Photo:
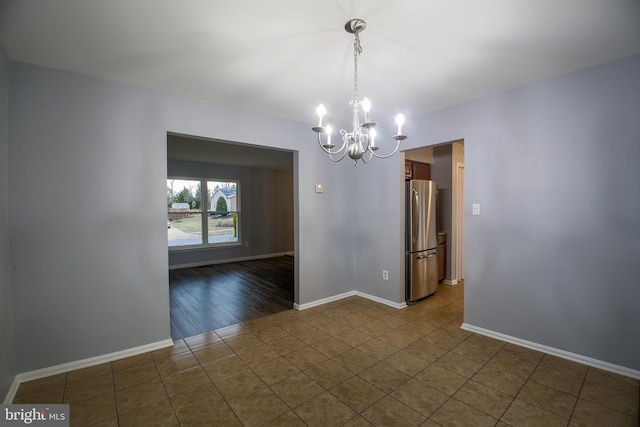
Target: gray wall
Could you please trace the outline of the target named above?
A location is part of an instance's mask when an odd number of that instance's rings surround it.
[[[401,303],[405,302],[404,270],[404,155],[397,155],[388,159],[373,159],[369,165],[361,165],[356,168],[350,167],[357,176],[356,185],[346,187],[353,206],[349,224],[355,232],[354,240],[355,248],[345,255],[355,260],[355,289],[393,302]],[[389,141],[394,142],[389,136],[390,132],[381,132],[379,140],[380,154],[385,154],[391,151],[383,144]],[[389,281],[382,280],[382,270],[389,270]],[[411,128],[407,127],[407,135],[415,135],[408,133]]]
[[[9,201],[8,192],[8,129],[9,107],[9,64],[2,50],[0,50],[0,344],[0,392],[0,397],[5,396],[16,374],[14,327],[12,296],[10,277],[10,262],[8,212]]]
[[[238,258],[247,258],[294,251],[293,176],[291,171],[263,168],[220,165],[170,160],[168,166],[168,176],[191,176],[195,177],[236,180],[239,182],[241,205],[240,238],[242,245],[198,250],[169,250],[169,267],[185,265],[203,264]],[[248,242],[250,246],[245,246],[243,242]]]
[[[209,103],[22,64],[10,64],[9,195],[20,202],[8,206],[17,371],[21,372],[95,356],[169,338],[166,217],[166,132],[294,150],[294,219],[297,281],[296,302],[303,304],[355,289],[396,302],[403,302],[404,156],[354,167],[347,163],[332,164],[317,146],[309,125],[274,119]],[[466,207],[465,321],[480,327],[640,370],[638,260],[640,236],[637,225],[639,168],[640,57],[636,57],[537,84],[412,120],[402,147],[407,149],[461,139],[465,139]],[[472,218],[470,208],[472,202],[482,203],[482,216]],[[389,269],[390,281],[382,281],[381,269]],[[314,184],[323,183],[325,193],[314,193]]]
[[[640,275],[640,229],[638,225],[640,169],[640,55],[578,72],[428,115],[420,120],[415,131],[426,136],[429,144],[460,139],[465,140],[465,323],[633,369],[640,370],[640,287],[637,282]],[[481,203],[481,216],[471,216],[471,203]]]
[[[109,353],[170,338],[169,319],[166,218],[167,132],[295,150],[294,188],[298,212],[294,226],[297,231],[296,252],[296,302],[307,303],[353,289],[353,266],[336,248],[348,250],[350,244],[343,234],[348,208],[339,185],[351,171],[330,164],[319,151],[308,125],[280,120],[145,89],[12,62],[10,77],[9,181],[11,197],[20,201],[9,206],[11,264],[13,277],[17,370],[22,372]],[[318,213],[325,211],[328,204],[335,209],[336,223],[318,222]],[[325,182],[327,189],[320,198],[314,192],[315,182]],[[338,257],[343,264],[332,263]]]

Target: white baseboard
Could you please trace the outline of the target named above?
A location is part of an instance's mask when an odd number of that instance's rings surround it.
[[[402,309],[407,307],[407,305],[404,301],[400,303],[395,302],[391,301],[375,296],[357,291],[355,291],[355,294],[359,296],[379,303],[398,309]]]
[[[390,306],[397,309],[401,309],[407,307],[406,302],[398,303],[357,291],[351,291],[344,293],[318,300],[303,304],[298,304],[294,303],[294,308],[298,310],[302,310],[307,309],[339,300],[353,296],[357,296],[365,298],[386,305]]]
[[[152,351],[171,346],[175,343],[170,339],[160,341],[120,351],[81,360],[62,364],[36,370],[20,373],[16,376],[3,402],[8,403],[12,402],[21,383],[39,379],[66,372],[93,366]]]
[[[336,301],[356,295],[356,291],[351,291],[344,293],[325,298],[307,303],[301,304],[294,304],[294,308],[298,310],[303,310],[318,306],[332,302]]]
[[[490,330],[465,323],[462,323],[461,329],[500,340],[555,356],[582,364],[594,367],[606,371],[640,380],[640,371],[580,355],[518,338]]]
[[[451,280],[445,279],[441,282],[444,284],[449,285],[454,285],[458,283],[458,280],[456,279]]]
[[[273,253],[269,254],[252,256],[233,258],[216,260],[212,260],[190,263],[173,265],[169,265],[169,270],[184,268],[200,267],[202,266],[236,262],[247,261],[269,258],[284,256],[294,256],[295,252],[283,252],[279,253]]]

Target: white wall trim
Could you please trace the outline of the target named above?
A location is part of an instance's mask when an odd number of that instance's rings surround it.
[[[262,259],[269,258],[284,256],[294,256],[295,252],[283,252],[279,253],[275,253],[243,257],[222,259],[216,260],[210,260],[191,263],[179,264],[173,265],[169,265],[169,270],[185,268],[198,267],[217,264],[229,263]]]
[[[458,282],[458,280],[456,279],[451,280],[445,279],[441,282],[444,284],[449,285],[456,285]]]
[[[20,384],[26,382],[43,378],[62,373],[105,363],[160,349],[174,345],[174,342],[170,339],[160,341],[128,349],[85,359],[21,373],[16,376],[5,398],[5,403],[12,402]]]
[[[407,307],[407,305],[404,301],[400,303],[388,300],[372,295],[364,293],[358,291],[354,291],[356,295],[394,308],[399,309],[403,309]]]
[[[472,325],[467,323],[463,323],[460,329],[476,333],[527,348],[586,365],[635,379],[640,379],[640,371],[596,359],[591,358],[551,347],[514,337],[497,332]]]
[[[455,276],[452,271],[452,276],[456,278],[455,282],[464,279],[464,187],[465,184],[464,179],[465,164],[461,162],[456,162],[456,188],[455,203],[456,207],[455,228],[455,242],[455,254],[451,254],[456,258],[455,267]],[[454,236],[452,234],[452,241]]]
[[[298,310],[303,310],[322,305],[328,303],[336,301],[353,296],[357,296],[365,298],[398,309],[402,309],[407,307],[406,302],[399,303],[391,301],[368,294],[357,291],[355,290],[307,303],[302,304],[298,304],[294,303],[294,308]]]
[[[15,396],[21,383],[20,382],[19,377],[20,376],[16,375],[4,399],[4,404],[11,404]]]
[[[307,303],[301,304],[294,304],[294,308],[298,310],[303,310],[318,306],[332,302],[336,301],[356,295],[356,291],[351,291],[344,293],[325,298]]]

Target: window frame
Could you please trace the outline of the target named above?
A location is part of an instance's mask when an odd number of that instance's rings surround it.
[[[170,251],[178,251],[199,250],[211,248],[218,248],[240,246],[242,245],[241,236],[241,208],[240,181],[236,179],[204,178],[189,176],[167,176],[167,184],[169,180],[194,181],[200,184],[201,191],[200,198],[200,208],[201,242],[196,244],[175,245],[171,245],[169,238],[167,246]],[[236,215],[236,241],[209,242],[209,214],[216,211],[211,209],[210,201],[208,199],[209,183],[233,183],[235,186],[236,196],[236,210],[232,210],[228,207],[227,211]],[[212,193],[216,190],[211,189]],[[167,214],[171,213],[167,211]]]

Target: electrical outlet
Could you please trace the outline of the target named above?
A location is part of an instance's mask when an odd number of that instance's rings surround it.
[[[248,247],[249,246],[249,242],[247,241],[245,241],[245,246]]]
[[[472,215],[476,216],[480,215],[480,204],[478,203],[473,203],[472,206]]]
[[[389,280],[388,270],[383,270],[382,273],[383,280]]]

